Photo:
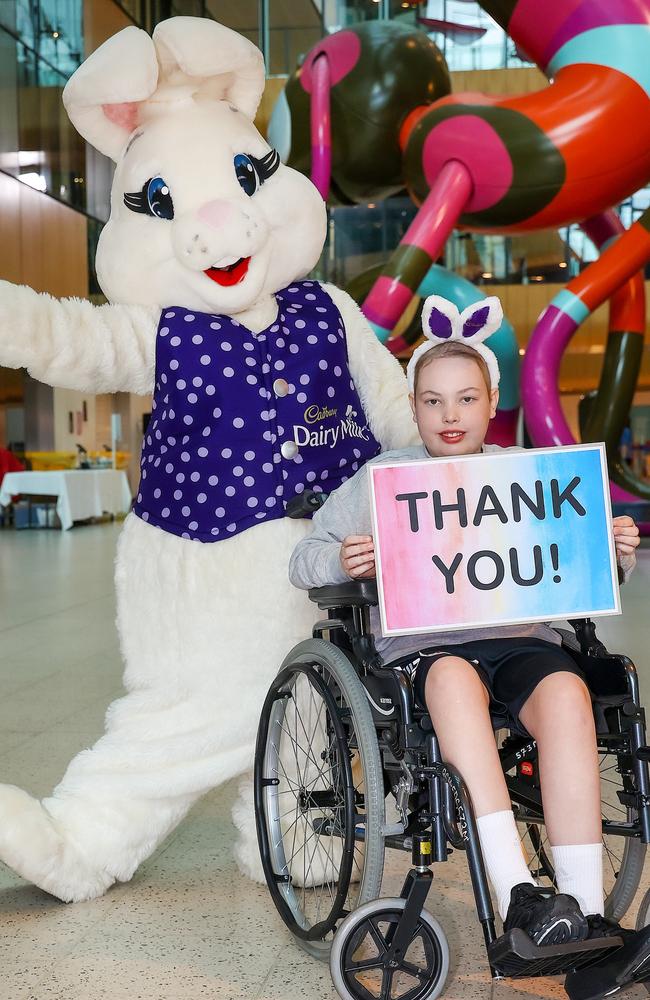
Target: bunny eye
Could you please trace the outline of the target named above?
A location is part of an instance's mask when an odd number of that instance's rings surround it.
[[[146,181],[141,190],[136,193],[125,193],[124,202],[127,208],[134,212],[154,216],[161,219],[170,220],[174,218],[174,208],[169,187],[161,176],[157,176]]]
[[[147,202],[151,213],[159,218],[169,220],[173,219],[174,215],[173,203],[168,185],[166,183],[162,177],[158,176],[153,178],[148,182],[146,192]]]
[[[263,158],[259,159],[249,154],[239,153],[234,156],[234,164],[237,181],[248,196],[252,197],[262,184],[277,170],[280,163],[280,158],[276,150],[271,150]]]
[[[245,154],[236,154],[234,158],[234,164],[236,176],[238,182],[246,194],[250,197],[256,192],[260,183],[259,177],[249,156]]]

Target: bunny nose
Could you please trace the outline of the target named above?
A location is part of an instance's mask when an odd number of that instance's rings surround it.
[[[230,202],[224,199],[217,199],[212,201],[205,203],[200,207],[197,214],[199,219],[214,228],[218,228],[227,224],[231,219],[233,215],[233,208]]]

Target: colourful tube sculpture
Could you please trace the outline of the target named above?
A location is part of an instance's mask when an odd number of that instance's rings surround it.
[[[575,443],[563,413],[556,390],[557,379],[562,353],[581,323],[644,265],[650,260],[650,208],[634,225],[606,249],[597,261],[570,282],[554,299],[541,316],[527,349],[522,370],[522,393],[528,428],[536,444],[555,445]],[[626,503],[641,498],[650,500],[650,487],[637,481],[619,461],[615,460],[610,468],[614,482],[612,499]],[[632,354],[631,368],[635,370],[643,345],[643,335],[633,331],[622,331],[619,339],[625,344],[620,353],[624,364]],[[613,383],[612,389],[620,389],[622,383],[629,391],[621,407],[626,417],[634,384],[609,366],[604,374],[605,388],[609,391],[608,380]],[[587,429],[588,439],[605,439],[612,449],[619,441],[607,441],[610,423],[600,415],[596,414]],[[621,325],[634,326],[634,316],[625,324],[623,303]],[[627,492],[631,487],[637,497]],[[638,298],[634,304],[639,310]]]
[[[401,131],[406,185],[422,211],[385,271],[385,277],[370,294],[363,310],[384,337],[395,326],[402,298],[419,284],[435,256],[441,252],[449,227],[449,217],[439,220],[439,204],[452,201],[456,211],[455,225],[477,231],[507,233],[562,226],[591,217],[609,208],[642,186],[650,175],[650,61],[646,58],[650,39],[650,3],[646,0],[573,0],[548,0],[542,7],[531,0],[495,0],[481,4],[554,81],[540,92],[500,100],[482,95],[453,95],[410,113]],[[464,204],[458,208],[461,190],[469,191]],[[426,246],[421,234],[429,234]],[[392,286],[405,285],[404,292]]]
[[[382,199],[403,190],[405,185],[399,135],[405,117],[416,108],[429,105],[451,92],[450,77],[444,58],[439,50],[423,31],[392,22],[375,21],[347,28],[324,38],[308,52],[302,64],[290,77],[274,109],[269,126],[268,137],[288,165],[310,176],[324,197],[329,193],[331,201],[348,204]]]
[[[537,0],[494,0],[481,4],[551,79],[550,85],[537,93],[502,99],[473,94],[446,97],[430,106],[412,111],[401,129],[405,177],[409,191],[422,208],[367,298],[363,309],[382,340],[398,351],[403,345],[388,339],[403,308],[440,252],[453,225],[484,232],[514,233],[581,222],[611,232],[609,209],[646,183],[650,173],[650,0],[549,0],[541,6]],[[589,432],[594,433],[599,419],[614,457],[619,415],[632,394],[640,359],[639,335],[646,321],[638,277],[623,271],[618,284],[609,280],[607,296],[614,295],[606,364]],[[544,378],[545,391],[534,402],[544,414],[553,399],[559,407],[557,387]],[[527,423],[537,424],[526,403]],[[625,390],[619,383],[619,372],[625,372]],[[545,351],[535,353],[539,364]]]

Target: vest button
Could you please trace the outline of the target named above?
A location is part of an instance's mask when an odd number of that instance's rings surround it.
[[[280,450],[282,455],[286,459],[293,459],[297,454],[299,450],[297,444],[293,441],[285,441],[281,446]]]
[[[288,383],[285,379],[279,378],[273,382],[273,390],[277,398],[278,397],[284,397],[288,395],[289,391],[289,387]]]

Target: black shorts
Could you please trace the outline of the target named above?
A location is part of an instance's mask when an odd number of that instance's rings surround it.
[[[450,644],[445,648],[430,646],[422,650],[415,675],[415,691],[417,699],[422,707],[426,707],[424,692],[427,675],[438,659],[451,655],[467,660],[474,666],[490,696],[490,709],[494,728],[508,728],[514,733],[525,736],[529,735],[519,719],[519,712],[539,682],[550,674],[563,671],[575,674],[584,680],[584,674],[568,652],[558,645],[536,638],[519,637],[504,639],[490,639],[458,644]]]

